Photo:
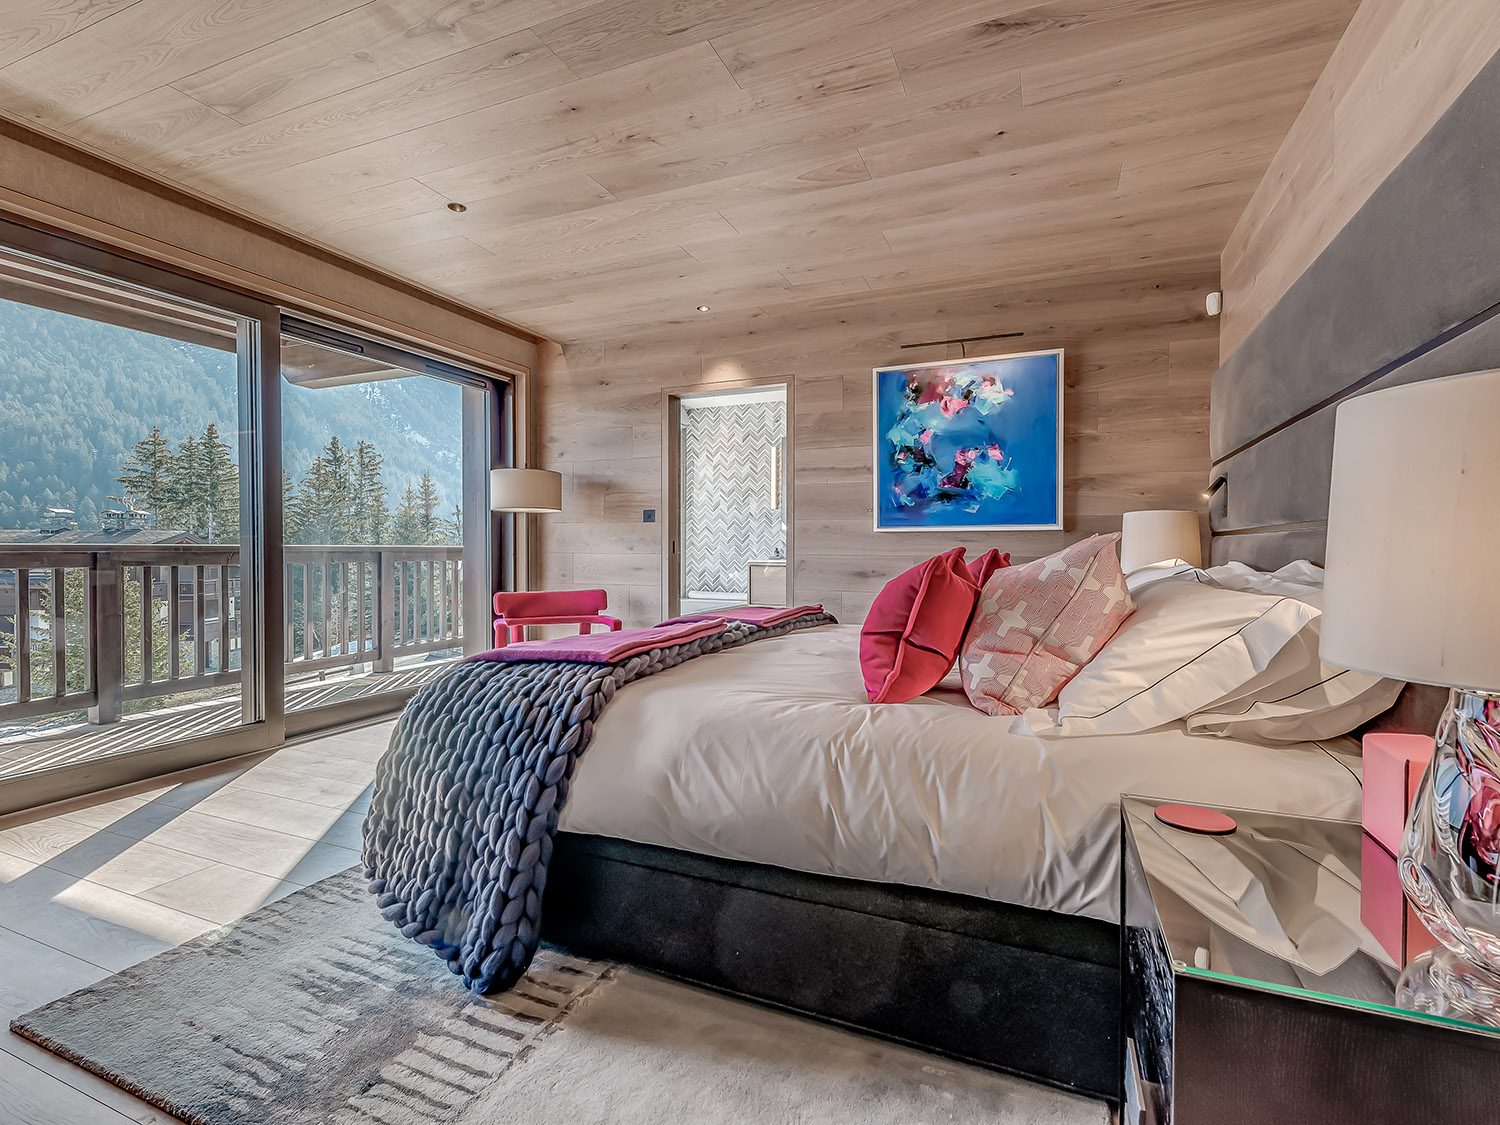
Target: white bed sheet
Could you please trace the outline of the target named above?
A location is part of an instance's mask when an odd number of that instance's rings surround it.
[[[858,627],[830,626],[774,638],[692,661],[622,689],[608,706],[578,767],[560,828],[815,873],[931,888],[1114,921],[1118,917],[1119,796],[1124,793],[1357,820],[1360,812],[1359,757],[1353,742],[1267,746],[1185,733],[1180,725],[1141,734],[1063,738],[1034,734],[1024,718],[989,717],[974,709],[955,685],[898,706],[866,703],[857,657]]]

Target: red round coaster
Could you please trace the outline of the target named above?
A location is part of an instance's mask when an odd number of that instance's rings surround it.
[[[1154,809],[1156,818],[1164,824],[1187,831],[1212,835],[1227,835],[1233,833],[1237,827],[1235,820],[1220,812],[1199,806],[1182,804],[1164,804]]]

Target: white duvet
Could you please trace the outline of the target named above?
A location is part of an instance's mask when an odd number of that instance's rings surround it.
[[[1140,734],[1062,738],[1034,734],[1023,717],[989,717],[974,709],[955,685],[900,705],[866,703],[857,657],[858,627],[830,626],[770,639],[694,660],[624,688],[610,702],[579,765],[560,828],[815,873],[932,888],[1113,921],[1118,917],[1119,796],[1125,793],[1349,819],[1360,816],[1359,757],[1353,742],[1267,746],[1186,733],[1180,725]]]

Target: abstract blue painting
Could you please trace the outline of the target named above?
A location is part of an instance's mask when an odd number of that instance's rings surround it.
[[[1062,453],[1063,351],[1057,350],[874,369],[875,462],[875,530],[1047,530],[1063,528]]]

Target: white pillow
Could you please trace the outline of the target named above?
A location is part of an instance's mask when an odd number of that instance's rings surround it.
[[[1187,718],[1188,731],[1264,741],[1307,741],[1330,738],[1349,732],[1392,707],[1404,683],[1323,663],[1318,653],[1322,617],[1318,617],[1291,644],[1255,682]],[[1323,569],[1301,560],[1268,575],[1241,564],[1229,564],[1206,572],[1222,585],[1236,589],[1295,596],[1322,609]]]
[[[1132,592],[1137,608],[1102,651],[1058,693],[1058,720],[1063,735],[1136,733],[1179,720],[1240,690],[1263,670],[1320,612],[1298,598],[1225,589],[1200,570],[1191,570],[1157,579]]]
[[[1324,664],[1319,657],[1323,571],[1309,563],[1299,561],[1269,575],[1240,564],[1160,575],[1132,590],[1138,609],[1101,653],[1064,688],[1058,699],[1058,721],[1062,735],[1134,733],[1184,719],[1190,732],[1268,741],[1303,741],[1340,735],[1389,708],[1402,684]]]
[[[1257,593],[1292,596],[1307,602],[1321,610],[1324,579],[1323,569],[1307,561],[1292,562],[1273,573],[1262,572],[1242,563],[1229,563],[1200,572],[1223,588]]]
[[[1186,717],[1187,731],[1259,741],[1309,741],[1331,738],[1348,732],[1390,708],[1403,687],[1403,683],[1325,664],[1318,657],[1320,621],[1313,621],[1280,653],[1263,672],[1240,690]]]

